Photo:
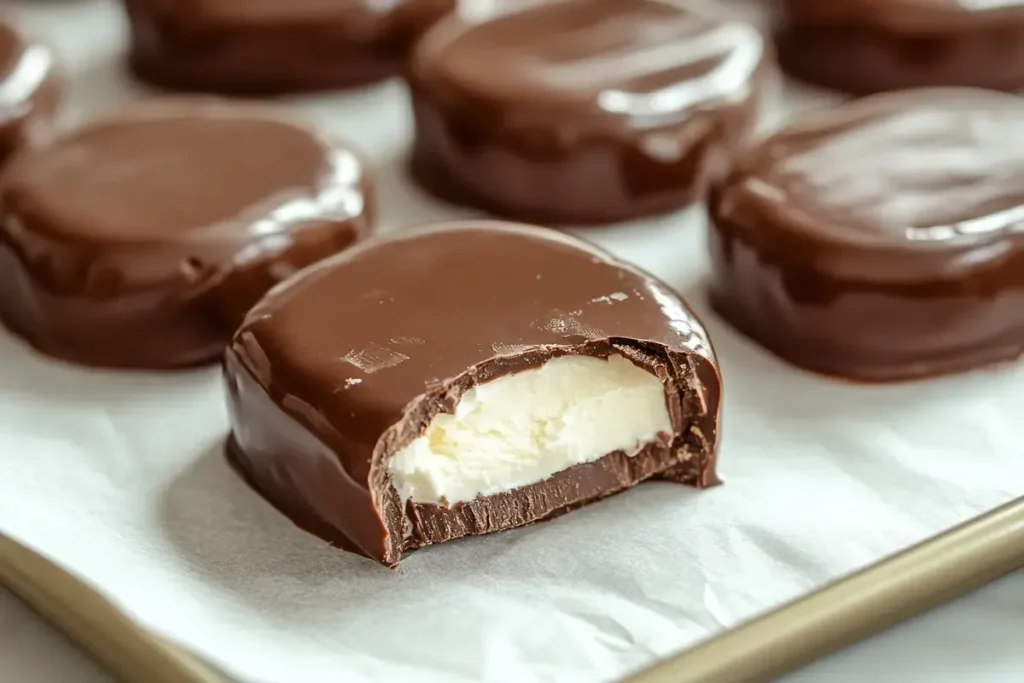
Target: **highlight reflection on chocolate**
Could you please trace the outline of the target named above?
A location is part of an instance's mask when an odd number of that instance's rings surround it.
[[[0,164],[4,163],[17,149],[39,141],[49,134],[53,118],[61,93],[61,80],[57,72],[54,55],[48,47],[25,39],[12,24],[0,19]]]
[[[948,373],[1015,358],[1024,350],[1024,198],[1024,143],[1019,133],[1024,125],[1024,103],[1019,97],[976,89],[929,89],[874,96],[806,117],[768,139],[741,158],[731,176],[711,193],[713,279],[712,296],[715,307],[741,330],[783,358],[809,369],[859,380],[888,381]]]
[[[415,41],[431,25],[455,6],[457,0],[339,0],[123,0],[131,31],[130,65],[139,78],[170,89],[227,94],[275,94],[352,87],[388,78],[399,74]]]
[[[404,551],[461,537],[508,529],[546,519],[656,477],[698,487],[713,486],[721,388],[714,353],[700,324],[677,295],[660,282],[583,241],[546,229],[497,222],[470,221],[409,230],[365,243],[304,270],[270,293],[251,311],[227,352],[225,370],[233,434],[230,451],[235,466],[260,492],[303,527],[340,546],[394,567]]]
[[[970,86],[1012,91],[1024,89],[1024,3],[1017,0],[972,3],[948,0],[782,0],[776,39],[781,65],[791,75],[819,85],[858,94],[932,86]]]
[[[369,233],[371,224],[370,182],[357,155],[343,143],[326,137],[274,108],[206,100],[155,100],[96,121],[41,149],[26,151],[11,161],[0,195],[0,320],[46,354],[89,365],[137,368],[173,368],[216,361],[249,307],[277,282],[310,263],[345,248]]]
[[[459,16],[449,16],[425,35],[413,54],[409,76],[415,115],[415,138],[411,169],[419,182],[437,195],[502,215],[548,224],[601,223],[669,211],[690,203],[701,195],[710,179],[719,176],[755,125],[759,104],[775,68],[760,33],[747,24],[711,17],[691,3],[660,0],[557,0],[545,2],[512,2],[474,13],[475,3],[467,3]]]

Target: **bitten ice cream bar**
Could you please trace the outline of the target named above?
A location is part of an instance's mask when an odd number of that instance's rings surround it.
[[[235,466],[260,492],[303,527],[338,545],[394,567],[404,551],[457,538],[507,529],[543,520],[657,477],[701,488],[718,484],[714,466],[721,387],[715,357],[703,328],[679,297],[661,282],[584,241],[547,229],[490,221],[470,221],[419,228],[372,240],[307,269],[273,289],[250,313],[227,352],[226,373],[233,428],[230,453]]]

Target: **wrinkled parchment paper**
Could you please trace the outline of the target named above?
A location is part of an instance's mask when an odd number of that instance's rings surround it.
[[[589,237],[660,276],[686,294],[706,323],[721,359],[726,386],[720,468],[727,485],[704,493],[654,482],[547,524],[411,553],[396,572],[330,548],[295,528],[231,474],[221,454],[228,423],[217,369],[162,375],[89,371],[44,359],[5,332],[0,333],[0,529],[43,551],[93,582],[140,622],[187,646],[242,680],[287,683],[366,681],[565,683],[609,680],[1024,492],[1024,364],[903,386],[865,388],[818,378],[783,365],[734,332],[707,308],[701,287],[705,269],[703,216],[693,210],[664,218],[586,232]],[[405,92],[394,82],[345,95],[295,101],[311,118],[356,140],[375,159],[384,229],[472,213],[432,202],[406,181],[401,168],[410,127]],[[14,2],[27,25],[56,44],[72,73],[67,121],[71,123],[148,93],[123,75],[119,62],[125,31],[115,1]],[[968,633],[991,628],[990,644],[1016,629],[1024,644],[1024,582],[1017,576],[961,614]],[[907,628],[934,643],[934,656],[950,658],[947,669],[980,681],[987,665],[956,631]],[[830,97],[789,87],[787,110],[828,104]],[[881,647],[871,675],[891,673],[908,650]],[[818,670],[819,680],[856,680],[866,671],[842,667],[843,658]],[[1024,646],[1003,648],[1002,672],[1024,671]],[[732,3],[736,12],[750,14],[752,3]]]

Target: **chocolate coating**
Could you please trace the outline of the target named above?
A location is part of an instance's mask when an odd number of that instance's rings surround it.
[[[424,30],[454,7],[456,0],[396,0],[382,3],[369,0],[123,0],[131,28],[130,66],[144,80],[170,89],[231,94],[275,94],[352,87],[398,75],[412,46]]]
[[[171,368],[215,361],[251,305],[281,279],[312,262],[343,249],[369,232],[372,218],[368,178],[356,153],[273,108],[200,100],[140,104],[74,131],[48,147],[23,153],[12,160],[0,192],[0,319],[44,353],[81,363],[108,367]]]
[[[714,466],[721,387],[713,352],[701,325],[678,297],[662,283],[582,241],[550,230],[494,222],[476,221],[421,228],[370,241],[303,271],[264,298],[250,313],[227,352],[225,368],[233,434],[234,463],[259,491],[304,527],[337,544],[393,566],[404,551],[466,535],[485,533],[540,521],[656,476],[703,488],[718,483]],[[438,412],[452,412],[463,392],[490,379],[539,366],[551,358],[572,353],[605,357],[619,353],[662,380],[674,431],[629,459],[621,450],[594,462],[564,470],[538,484],[448,507],[401,502],[387,475],[387,459],[421,433]]]
[[[425,35],[413,55],[409,75],[415,115],[412,173],[424,187],[446,199],[479,207],[496,214],[550,224],[603,223],[674,210],[700,197],[709,180],[720,175],[756,124],[759,103],[775,71],[760,32],[746,24],[714,18],[678,0],[558,0],[539,3],[527,1],[503,5],[504,14],[450,16]]]
[[[12,24],[0,19],[0,164],[5,163],[14,152],[24,146],[34,144],[48,137],[61,92],[61,81],[52,51],[44,45],[26,40]]]
[[[806,117],[763,142],[742,158],[729,178],[713,191],[710,204],[714,274],[712,297],[716,308],[739,328],[784,359],[816,371],[867,381],[899,380],[946,373],[1016,358],[1024,348],[1024,184],[1024,101],[1015,96],[973,89],[929,89],[873,96]]]
[[[776,38],[780,62],[791,75],[816,84],[857,94],[931,86],[972,86],[1011,91],[1024,88],[1024,2],[970,3],[948,0],[781,0],[782,10]]]

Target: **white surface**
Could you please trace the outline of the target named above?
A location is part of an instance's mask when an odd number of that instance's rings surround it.
[[[103,588],[135,618],[193,648],[246,680],[281,683],[385,680],[531,682],[605,681],[1024,492],[1023,426],[1024,364],[936,381],[872,389],[824,380],[782,365],[733,332],[708,310],[702,295],[703,233],[697,211],[631,226],[592,231],[594,239],[679,286],[703,316],[720,356],[726,383],[721,466],[727,485],[702,493],[665,483],[650,484],[543,525],[412,553],[396,573],[330,548],[298,531],[234,477],[220,454],[227,424],[218,373],[214,369],[162,376],[88,371],[42,359],[8,334],[0,334],[0,528],[43,550]],[[912,626],[865,653],[853,651],[806,674],[804,680],[855,680],[866,671],[877,679],[936,681],[935,657],[975,681],[1017,681],[1024,665],[1020,578],[950,612],[957,616],[931,628]],[[44,2],[18,2],[26,23],[51,37],[74,72],[69,119],[78,119],[139,95],[116,67],[124,36],[114,3],[95,0]],[[460,213],[425,199],[400,173],[409,120],[401,88],[393,84],[303,104],[312,117],[348,134],[376,156],[384,226],[395,227]],[[816,106],[821,98],[801,98],[800,105]]]
[[[536,483],[572,466],[593,461],[620,449],[632,456],[661,433],[671,433],[672,427],[662,382],[617,354],[608,358],[564,357],[552,359],[539,368],[503,377],[468,390],[451,414],[436,414],[423,434],[393,456],[388,466],[401,499],[429,503],[470,501],[481,495],[491,495]]]

